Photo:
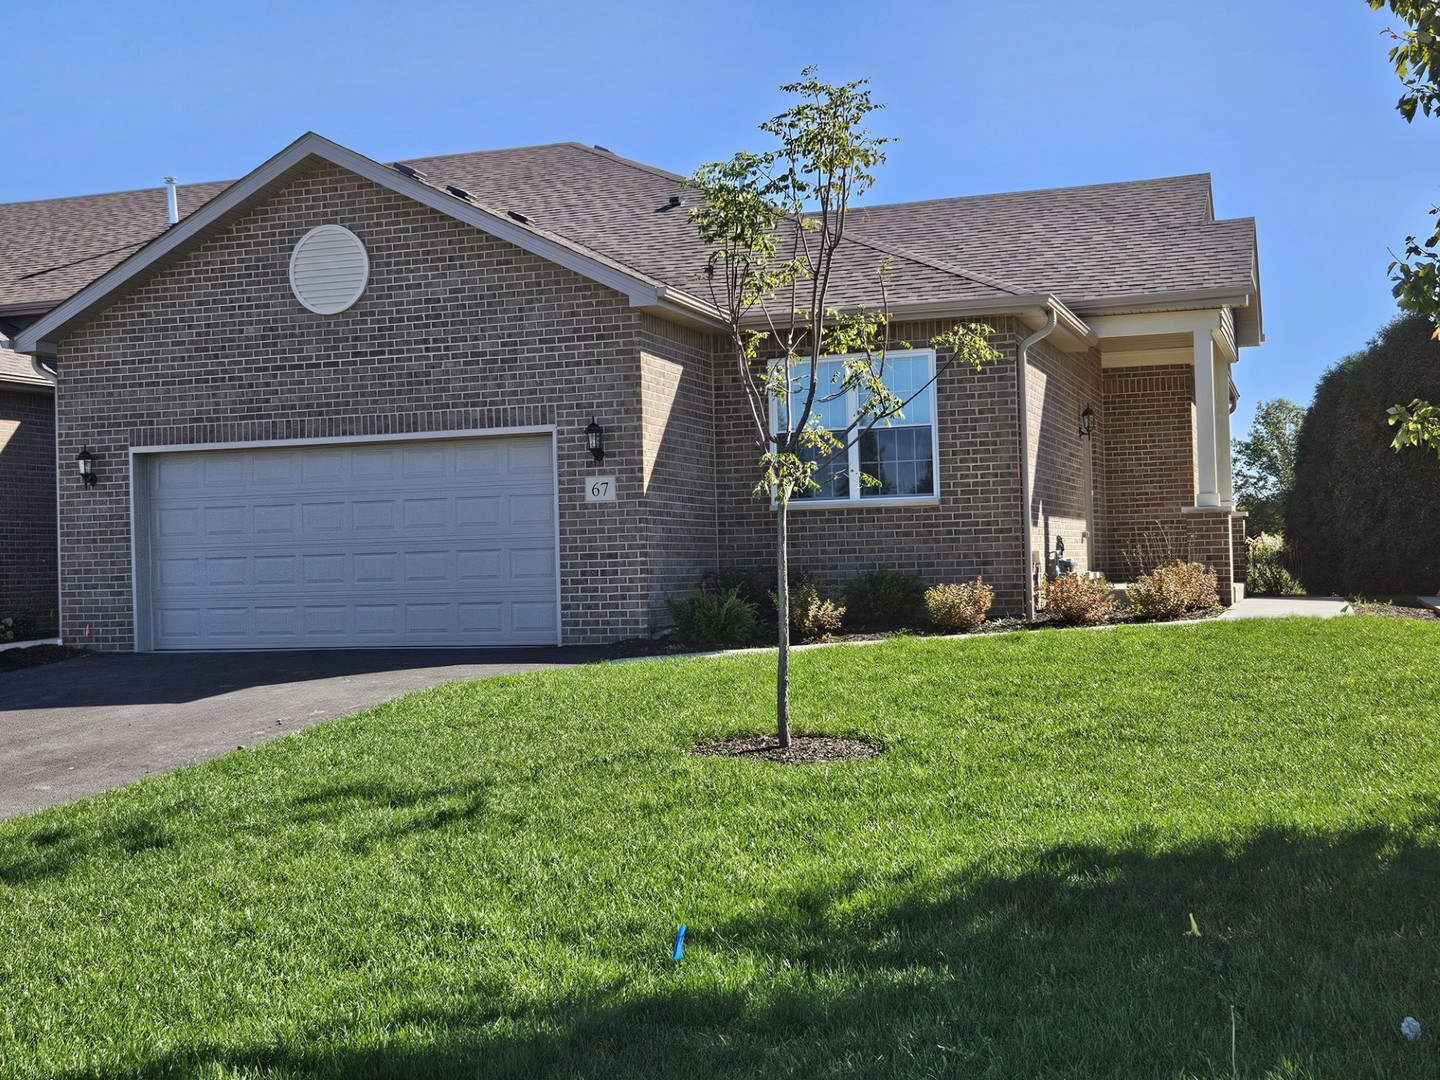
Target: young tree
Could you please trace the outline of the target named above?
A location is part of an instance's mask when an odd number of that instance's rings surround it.
[[[902,414],[906,404],[884,383],[886,349],[909,347],[889,340],[884,265],[876,266],[875,306],[842,312],[828,306],[832,275],[844,246],[847,209],[872,186],[889,139],[874,135],[863,125],[876,109],[864,79],[836,86],[819,81],[813,66],[781,90],[799,100],[760,128],[776,141],[773,149],[759,153],[741,151],[728,161],[705,164],[688,181],[701,197],[692,215],[702,241],[712,249],[705,269],[714,303],[724,318],[734,361],[748,402],[748,419],[760,453],[756,495],[774,501],[778,625],[777,734],[780,746],[790,746],[789,682],[788,507],[796,493],[818,489],[817,474],[848,451],[866,430]],[[939,355],[935,375],[951,363],[979,366],[1000,356],[989,344],[989,327],[967,323],[931,340]],[[843,430],[827,429],[819,423],[817,406],[845,400],[853,390],[860,405]],[[819,374],[824,357],[844,357],[835,379],[826,386]]]
[[[1233,449],[1235,495],[1237,507],[1250,513],[1249,529],[1253,534],[1283,532],[1283,509],[1294,483],[1294,461],[1295,447],[1305,410],[1287,399],[1280,398],[1259,404],[1247,438],[1234,440]]]
[[[1433,0],[1366,0],[1375,11],[1386,7],[1407,25],[1402,34],[1389,34],[1396,42],[1388,55],[1405,89],[1396,106],[1408,123],[1418,114],[1440,117],[1440,4]],[[1405,260],[1397,259],[1390,264],[1395,296],[1402,310],[1423,315],[1436,327],[1434,337],[1440,340],[1440,206],[1430,212],[1437,217],[1437,226],[1426,241],[1413,236],[1406,238]],[[1389,423],[1398,429],[1392,444],[1397,451],[1406,446],[1428,446],[1440,457],[1440,408],[1420,399],[1388,408]]]

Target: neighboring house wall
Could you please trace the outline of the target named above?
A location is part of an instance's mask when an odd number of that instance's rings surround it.
[[[41,628],[50,629],[57,603],[56,470],[54,402],[51,393],[0,389],[0,618],[23,615],[33,619]]]
[[[1074,560],[1077,571],[1100,570],[1097,539],[1092,536],[1092,516],[1096,533],[1104,506],[1103,470],[1106,421],[1101,411],[1103,395],[1100,356],[1094,349],[1082,354],[1064,354],[1043,340],[1030,348],[1027,390],[1032,478],[1032,542],[1043,561],[1054,548],[1057,536],[1065,541],[1065,558]],[[1080,434],[1081,414],[1088,404],[1097,412],[1094,434],[1088,438]],[[1092,507],[1092,477],[1096,490]]]
[[[326,166],[301,177],[103,312],[61,344],[58,360],[62,456],[86,442],[96,454],[99,486],[63,485],[59,504],[66,551],[62,602],[65,635],[108,650],[132,648],[129,449],[133,447],[554,425],[558,430],[561,619],[566,643],[595,642],[643,634],[650,628],[647,558],[634,524],[643,518],[639,316],[614,292],[335,167]],[[322,317],[302,309],[289,290],[287,268],[293,245],[310,227],[340,223],[363,239],[372,261],[368,288],[354,308]],[[604,424],[608,455],[602,471],[617,476],[617,502],[585,504],[582,479],[596,471],[581,434],[593,414]]]
[[[714,337],[646,316],[641,321],[640,379],[643,468],[646,515],[645,545],[649,566],[649,612],[653,628],[671,623],[665,598],[693,592],[703,575],[718,566],[713,368]]]
[[[996,589],[996,612],[1024,610],[1024,580],[1021,563],[1020,497],[1015,359],[1018,342],[1031,331],[1009,317],[984,320],[996,331],[993,342],[1004,356],[980,372],[959,364],[943,369],[937,383],[940,503],[902,508],[876,503],[844,508],[820,508],[793,503],[790,515],[790,562],[794,572],[808,571],[836,584],[856,572],[878,566],[919,575],[928,583],[972,580],[980,574]],[[775,518],[767,501],[753,496],[760,454],[734,362],[724,351],[717,357],[716,380],[717,484],[719,499],[719,560],[726,565],[774,565]],[[921,346],[953,324],[942,322],[895,324],[894,337]]]
[[[1097,446],[1097,463],[1103,460],[1105,480],[1101,570],[1114,581],[1128,581],[1132,576],[1127,554],[1138,546],[1157,544],[1164,533],[1182,547],[1189,543],[1189,524],[1181,510],[1195,502],[1193,372],[1188,364],[1106,368],[1103,373],[1104,404],[1097,430],[1103,430],[1103,458]]]

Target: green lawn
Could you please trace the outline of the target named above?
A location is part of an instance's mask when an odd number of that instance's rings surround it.
[[[1356,617],[1027,633],[965,640],[909,639],[796,654],[797,729],[878,739],[888,751],[871,760],[799,768],[685,753],[696,742],[769,728],[774,660],[766,655],[648,661],[445,686],[212,763],[0,826],[0,1077],[711,1076],[1229,1077],[1232,1009],[1240,1077],[1432,1077],[1440,1073],[1440,626]],[[678,923],[690,925],[683,961],[669,960]],[[1398,1032],[1407,1013],[1426,1027],[1414,1044]]]

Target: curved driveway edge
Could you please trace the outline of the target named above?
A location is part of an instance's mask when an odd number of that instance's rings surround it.
[[[214,653],[101,654],[0,674],[0,820],[98,793],[269,740],[323,720],[348,715],[409,692],[453,680],[476,679],[603,660],[603,651],[573,647],[470,650],[358,650]]]

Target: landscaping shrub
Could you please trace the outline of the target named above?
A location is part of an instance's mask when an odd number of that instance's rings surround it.
[[[1113,608],[1112,586],[1105,578],[1083,576],[1074,573],[1049,580],[1041,587],[1045,612],[1054,620],[1065,625],[1093,625],[1102,622]]]
[[[690,596],[678,600],[667,598],[666,605],[675,621],[677,636],[686,641],[698,643],[743,643],[749,641],[755,630],[756,622],[755,605],[743,599],[737,589],[715,593],[703,586]]]
[[[724,593],[735,589],[741,599],[754,605],[758,622],[774,624],[776,618],[775,593],[777,574],[773,564],[768,566],[729,566],[705,573],[699,585],[713,592]]]
[[[31,640],[38,637],[43,636],[38,629],[39,621],[27,613],[17,613],[0,619],[0,643]]]
[[[884,628],[899,627],[919,622],[925,615],[925,585],[919,576],[876,567],[851,577],[845,588],[845,605],[852,625],[870,628]]]
[[[847,608],[822,593],[819,581],[810,575],[802,575],[791,584],[790,591],[789,621],[792,632],[802,640],[811,640],[822,637],[840,630]]]
[[[1205,610],[1219,605],[1216,573],[1199,562],[1177,561],[1171,565],[1159,567],[1137,579],[1125,593],[1133,613],[1142,618],[1174,618],[1191,611]]]
[[[1247,595],[1303,595],[1305,591],[1291,571],[1289,553],[1284,537],[1278,534],[1263,533],[1247,539],[1247,563],[1245,587]]]
[[[993,601],[994,593],[992,588],[983,582],[983,577],[978,577],[973,583],[939,584],[927,590],[923,596],[932,622],[942,629],[967,633],[974,632],[984,623]]]
[[[1189,532],[1183,525],[1176,523],[1164,523],[1157,520],[1152,522],[1122,553],[1129,580],[1134,581],[1158,568],[1180,562],[1192,562],[1192,540]]]
[[[1287,505],[1285,536],[1298,560],[1292,565],[1311,594],[1433,595],[1440,583],[1440,464],[1432,454],[1411,448],[1396,454],[1389,446],[1394,430],[1387,425],[1386,408],[1418,398],[1440,401],[1440,350],[1431,338],[1432,326],[1421,316],[1404,316],[1387,325],[1365,351],[1346,358],[1322,376],[1297,438],[1294,487]]]

